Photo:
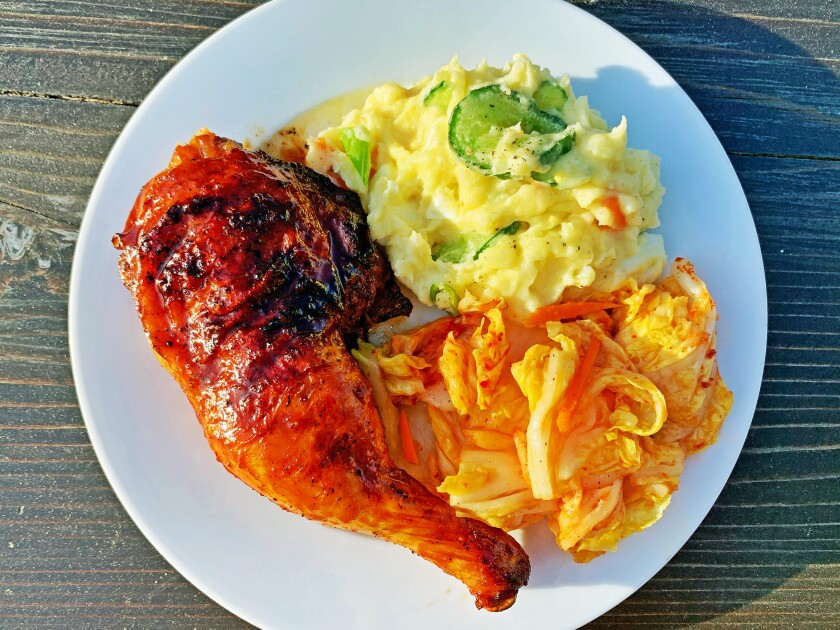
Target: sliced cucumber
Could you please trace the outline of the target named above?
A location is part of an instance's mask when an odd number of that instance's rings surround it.
[[[498,147],[505,129],[519,125],[525,134],[537,133],[543,135],[560,133],[566,129],[566,122],[558,115],[544,111],[531,99],[516,92],[505,93],[499,85],[493,84],[470,91],[456,106],[451,115],[449,129],[449,143],[456,155],[470,167],[483,173],[505,178],[509,174],[505,172],[492,173],[492,158]],[[540,154],[539,160],[542,165],[551,165],[562,155],[572,148],[574,140],[573,136],[565,136]]]
[[[450,91],[446,81],[442,80],[430,89],[423,99],[423,106],[445,106],[448,101]]]
[[[568,96],[563,88],[553,81],[544,81],[533,94],[533,98],[538,108],[547,112],[562,113],[564,106],[568,99]]]
[[[540,155],[540,163],[544,165],[552,165],[564,154],[569,152],[574,147],[574,133],[570,131],[568,134],[559,140],[545,152]]]

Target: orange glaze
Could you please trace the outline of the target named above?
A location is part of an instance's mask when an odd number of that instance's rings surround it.
[[[511,606],[530,573],[529,559],[518,543],[506,533],[479,521],[458,517],[452,508],[392,462],[371,387],[345,346],[345,339],[356,339],[367,321],[377,322],[409,311],[409,301],[401,294],[382,251],[371,242],[358,196],[336,187],[303,165],[272,161],[263,154],[247,152],[236,143],[205,132],[175,151],[170,167],[145,185],[129,215],[124,232],[114,236],[123,282],[132,293],[151,347],[188,396],[217,459],[234,475],[288,511],[334,526],[378,536],[410,549],[465,583],[481,607],[497,611]]]

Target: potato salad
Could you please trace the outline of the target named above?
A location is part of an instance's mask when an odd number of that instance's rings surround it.
[[[397,277],[422,301],[451,311],[467,293],[481,300],[504,298],[512,316],[521,318],[540,307],[565,299],[618,288],[630,277],[641,283],[654,281],[664,270],[665,254],[661,236],[647,231],[659,225],[658,210],[664,190],[659,181],[659,159],[650,152],[627,147],[627,121],[623,118],[612,129],[583,97],[575,97],[568,76],[557,77],[518,54],[503,69],[483,63],[468,71],[456,59],[409,88],[389,83],[372,90],[362,106],[346,113],[340,125],[328,128],[308,141],[307,163],[361,195],[373,237],[385,247]]]

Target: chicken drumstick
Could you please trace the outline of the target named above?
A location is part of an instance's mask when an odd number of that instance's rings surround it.
[[[234,475],[287,510],[336,527],[375,535],[409,548],[465,583],[476,598],[476,606],[499,611],[510,606],[531,572],[527,554],[507,533],[475,520],[457,517],[451,508],[392,462],[370,386],[348,352],[344,341],[355,338],[364,325],[410,311],[410,303],[401,294],[381,249],[371,242],[358,197],[301,165],[280,162],[209,133],[202,133],[176,149],[169,167],[144,186],[115,245],[121,251],[119,272],[133,296],[144,328],[154,352],[187,394],[219,461]]]

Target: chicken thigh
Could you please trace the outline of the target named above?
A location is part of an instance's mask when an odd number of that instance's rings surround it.
[[[414,551],[465,583],[481,608],[500,611],[510,606],[530,575],[529,559],[517,542],[506,533],[476,520],[457,517],[451,508],[392,462],[370,386],[346,348],[368,325],[410,311],[410,302],[401,294],[381,248],[371,241],[359,198],[302,165],[275,161],[263,153],[247,151],[235,142],[204,132],[176,149],[169,166],[142,189],[122,232],[114,237],[122,280],[133,295],[150,344],[165,368],[176,378],[194,408],[216,457],[231,473],[285,509],[332,526],[382,537]]]

